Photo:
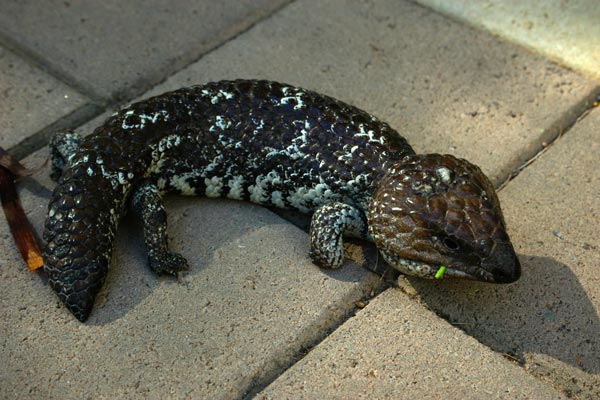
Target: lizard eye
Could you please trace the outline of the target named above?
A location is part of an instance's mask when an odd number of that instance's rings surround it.
[[[460,247],[460,245],[453,239],[449,237],[444,237],[442,240],[443,245],[449,250],[454,251],[458,250]]]

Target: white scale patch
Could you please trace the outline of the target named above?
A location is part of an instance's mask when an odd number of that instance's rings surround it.
[[[181,135],[168,135],[159,141],[158,143],[151,146],[152,152],[152,162],[148,169],[144,175],[147,176],[152,173],[158,173],[162,168],[165,161],[165,156],[164,152],[167,150],[180,145],[182,142]],[[160,187],[160,190],[164,189],[166,182]]]
[[[211,104],[217,104],[220,100],[225,99],[229,100],[233,98],[234,94],[223,90],[219,90],[219,91],[215,93],[215,92],[205,89],[200,92],[206,97],[210,97],[211,99]]]
[[[206,188],[205,193],[207,197],[218,197],[221,195],[221,191],[223,187],[223,180],[216,176],[214,176],[209,179],[210,178],[205,178],[204,181]]]
[[[404,273],[412,276],[416,276],[424,278],[432,278],[435,272],[431,266],[425,263],[393,256],[382,252],[383,257],[387,263],[391,265],[396,269]]]
[[[206,167],[204,171],[205,175],[208,172],[212,171],[222,163],[223,159],[223,154],[218,154]]]
[[[306,206],[306,197],[309,190],[305,187],[301,187],[296,189],[296,191],[292,193],[292,195],[287,198],[288,202],[295,208],[302,212],[307,213],[311,210]]]
[[[369,138],[369,142],[375,142],[379,143],[384,144],[385,140],[384,136],[376,137],[374,131],[372,130],[366,130],[364,124],[359,124],[358,129],[359,127],[359,132],[355,135],[358,136],[365,136]]]
[[[256,177],[255,184],[248,187],[248,190],[250,194],[250,201],[257,203],[263,204],[268,202],[269,198],[269,188],[273,186],[282,183],[281,178],[278,173],[274,171],[270,171],[267,175],[260,175]]]
[[[442,182],[446,184],[450,184],[451,182],[451,172],[448,168],[444,167],[438,167],[435,171],[438,176]]]
[[[67,162],[71,168],[77,166],[81,164],[87,164],[89,161],[89,157],[87,154],[82,157],[74,162],[72,162],[76,154],[77,153],[74,153],[70,154],[67,160]]]
[[[232,123],[232,122],[223,117],[224,116],[217,115],[214,124],[210,126],[209,131],[210,132],[215,132],[217,127],[218,128],[222,131],[223,131],[231,127]]]
[[[204,194],[208,197],[220,197],[225,183],[225,178],[207,175],[212,171],[219,167],[223,162],[224,154],[218,154],[206,167],[200,170],[173,176],[166,179],[162,177],[158,179],[157,186],[160,190],[164,190],[169,185],[178,190],[184,195],[197,195],[196,189],[189,184],[190,180],[195,180],[203,177],[206,188]],[[183,139],[178,135],[169,135],[162,139],[157,144],[153,145],[153,152],[152,157],[154,161],[145,174],[147,176],[152,173],[160,174],[165,161],[165,151],[181,144]],[[226,182],[230,189],[228,197],[235,199],[243,199],[244,179],[242,176],[236,176]],[[226,128],[232,124],[229,122],[225,122],[224,117],[218,116],[215,126],[222,128]],[[219,138],[223,144],[226,144],[226,135],[220,135]],[[229,175],[229,169],[227,175]]]
[[[169,116],[167,110],[161,110],[151,115],[142,114],[138,115],[139,123],[135,124],[129,124],[126,122],[128,118],[124,118],[122,125],[122,129],[126,130],[133,129],[143,129],[148,121],[152,123],[156,123],[161,116],[164,121],[169,121]],[[135,115],[135,113],[132,109],[124,113],[127,116]]]
[[[305,120],[304,124],[304,128],[300,130],[300,135],[291,140],[291,144],[284,149],[280,150],[277,150],[273,148],[266,148],[270,151],[265,155],[268,157],[279,154],[289,158],[292,160],[295,160],[306,157],[306,153],[302,152],[300,148],[307,143],[307,134],[311,127],[309,122]]]
[[[101,163],[100,168],[102,177],[108,180],[113,188],[113,189],[117,189],[120,185],[123,193],[127,193],[131,186],[130,180],[134,176],[130,173],[126,175],[121,171],[109,171]],[[89,169],[87,170],[88,174],[89,174]]]
[[[262,118],[254,130],[254,133],[255,135],[264,128],[264,121]],[[257,122],[255,121],[254,121],[255,123]]]
[[[282,192],[277,190],[272,192],[271,197],[271,203],[276,206],[280,208],[285,208],[285,204],[282,193]]]
[[[362,219],[357,214],[356,209],[352,208],[347,208],[343,207],[341,211],[341,216],[339,219],[339,223],[337,226],[345,227],[344,232],[347,235],[361,237],[364,230],[364,223]]]
[[[281,104],[289,104],[290,100],[294,100],[295,103],[294,108],[296,110],[302,108],[304,105],[301,96],[288,96],[290,97],[285,97],[281,98]]]
[[[170,149],[174,147],[180,145],[181,141],[180,135],[169,135],[164,138],[158,143],[157,148],[159,152],[163,152],[168,149]]]
[[[325,182],[323,178],[318,176],[319,183],[314,186],[314,188],[301,187],[289,192],[287,200],[292,206],[304,212],[308,212],[314,208],[333,201],[337,201],[341,200],[341,195],[334,193],[331,189]]]
[[[357,175],[354,179],[347,181],[345,186],[350,190],[356,193],[360,193],[363,188],[363,186],[368,186],[369,182],[369,177],[370,173],[366,174],[361,174]]]
[[[169,182],[174,188],[178,190],[184,195],[196,195],[196,191],[195,188],[191,187],[188,182],[188,179],[195,179],[199,177],[201,173],[195,172],[194,172],[173,176],[169,178]]]
[[[280,99],[280,104],[289,104],[291,101],[295,103],[294,110],[297,110],[303,108],[305,104],[302,98],[304,92],[296,88],[285,87],[281,89],[285,96]]]
[[[244,184],[245,180],[243,176],[239,175],[234,177],[228,181],[228,185],[230,189],[227,197],[232,199],[241,200],[243,199]]]

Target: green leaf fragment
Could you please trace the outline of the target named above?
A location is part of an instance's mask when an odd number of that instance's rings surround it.
[[[442,265],[438,270],[435,275],[435,279],[440,279],[443,275],[447,267]]]

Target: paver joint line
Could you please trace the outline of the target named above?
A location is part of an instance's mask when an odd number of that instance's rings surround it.
[[[553,146],[562,137],[575,127],[580,122],[589,115],[592,110],[598,107],[600,99],[600,85],[596,89],[580,102],[576,109],[582,111],[575,111],[570,114],[573,116],[565,121],[565,125],[559,129],[557,135],[549,140],[541,143],[541,147],[532,156],[522,163],[514,168],[512,172],[495,188],[499,192],[503,189],[525,169],[533,163]]]
[[[217,49],[283,9],[294,0],[262,0],[257,2],[242,1],[238,3],[240,15],[229,24],[221,27],[200,40],[189,37],[182,49],[169,43],[163,50],[167,62],[159,57],[154,59],[155,64],[139,61],[152,55],[158,50],[151,46],[152,51],[146,48],[152,45],[142,34],[146,29],[131,33],[130,41],[138,41],[140,50],[124,47],[124,51],[115,54],[110,52],[111,40],[117,40],[119,46],[124,46],[120,38],[113,38],[107,31],[105,40],[109,42],[99,48],[96,36],[87,38],[87,31],[65,26],[64,29],[74,29],[73,36],[81,35],[81,43],[73,43],[65,38],[62,32],[48,32],[49,36],[38,37],[40,30],[30,30],[31,25],[36,25],[39,21],[12,26],[11,13],[18,13],[18,6],[13,10],[5,10],[4,28],[0,28],[0,43],[11,49],[29,62],[52,75],[57,79],[92,99],[94,103],[106,108],[112,108],[122,104],[138,96]],[[106,25],[106,9],[92,5],[86,14],[92,14],[89,23],[100,24],[99,29]],[[128,12],[136,14],[139,10],[134,4],[130,5],[125,4],[121,11],[124,15],[113,15],[114,23],[130,24],[124,18]],[[56,18],[61,21],[71,15],[69,10],[65,10],[64,15],[58,10],[57,14],[46,15],[55,23]],[[98,68],[102,56],[111,59],[103,63],[110,67],[104,72],[104,68]],[[173,9],[166,15],[173,17],[179,14]],[[215,21],[206,21],[204,25],[212,27]],[[90,55],[90,47],[96,47],[96,52]],[[186,6],[180,3],[177,8],[183,10]],[[154,40],[158,41],[160,37],[153,34]],[[113,76],[105,74],[110,71],[114,71]],[[163,32],[165,37],[171,36],[167,32]],[[122,76],[129,76],[128,80],[123,80]],[[192,16],[184,13],[187,19]],[[47,47],[39,46],[45,42]],[[23,17],[32,17],[29,13]],[[135,64],[139,69],[132,69]],[[28,33],[22,34],[21,29]],[[47,50],[55,49],[54,53]],[[118,69],[111,68],[114,64]],[[118,29],[124,29],[122,24]]]

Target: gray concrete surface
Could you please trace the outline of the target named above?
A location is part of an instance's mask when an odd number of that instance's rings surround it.
[[[53,77],[26,62],[5,48],[0,47],[0,145],[6,149],[13,147],[23,140],[33,135],[59,119],[75,112],[86,105],[89,101],[86,97]]]
[[[496,183],[565,129],[567,134],[501,192],[505,213],[525,269],[523,281],[507,286],[400,280],[410,299],[394,290],[386,292],[356,318],[343,323],[359,299],[380,283],[378,278],[354,265],[333,275],[319,270],[307,260],[307,235],[265,209],[234,202],[176,198],[168,201],[173,246],[189,257],[193,270],[182,283],[152,275],[145,266],[143,247],[133,220],[127,218],[119,234],[113,268],[90,322],[83,326],[70,317],[46,285],[43,275],[24,270],[4,223],[0,227],[0,366],[0,398],[28,397],[41,398],[119,397],[124,398],[239,398],[257,392],[275,380],[265,393],[294,398],[302,394],[281,387],[286,378],[317,393],[334,385],[375,397],[396,397],[399,390],[385,361],[386,349],[397,349],[407,324],[392,313],[398,307],[411,316],[407,329],[413,348],[403,349],[412,365],[397,356],[390,365],[414,368],[414,381],[401,392],[412,398],[432,384],[440,397],[452,397],[471,389],[483,395],[502,398],[515,394],[536,398],[535,392],[595,399],[598,379],[598,297],[593,268],[597,263],[597,234],[590,220],[597,217],[597,199],[591,191],[597,179],[597,111],[577,121],[599,92],[598,83],[531,52],[415,4],[403,1],[296,1],[274,13],[285,1],[221,3],[199,17],[184,6],[168,11],[156,1],[141,10],[137,1],[117,8],[116,3],[53,3],[46,8],[33,7],[33,2],[10,3],[0,0],[0,44],[14,49],[22,65],[39,65],[50,80],[103,104],[109,114],[121,95],[129,98],[163,80],[141,98],[182,86],[225,78],[264,78],[285,81],[332,95],[374,113],[404,133],[418,151],[453,153],[481,165]],[[23,203],[38,232],[41,228],[51,187],[46,168],[20,185]],[[330,359],[346,360],[347,345],[361,357],[359,366],[376,365],[363,376],[354,370],[338,379],[333,373],[341,368],[324,365],[328,378],[314,383],[305,365]],[[30,118],[44,122],[24,140],[43,139],[56,120],[66,122],[68,117],[33,102]],[[379,319],[389,321],[386,332],[377,331],[380,349],[365,348],[363,338],[371,335]],[[275,378],[342,322],[340,329],[283,377]],[[442,376],[417,374],[430,365],[435,348],[439,365],[447,366]],[[483,346],[425,310],[420,301],[481,342]],[[446,372],[465,375],[459,387],[449,386],[443,378]],[[15,129],[26,131],[27,114],[15,113]],[[42,165],[46,152],[41,150],[27,159],[30,166]],[[444,333],[442,343],[431,342],[434,326]],[[214,47],[209,53],[177,74],[172,73]],[[95,118],[82,127],[88,134],[101,120]],[[36,89],[35,75],[23,77],[23,83]],[[50,96],[46,100],[59,110],[63,102]],[[469,357],[478,360],[480,370],[464,361]],[[492,353],[505,353],[519,365]],[[568,201],[578,192],[572,211]],[[373,260],[356,254],[363,264]]]
[[[516,284],[504,286],[472,285],[461,283],[439,283],[434,285],[408,278],[409,284],[430,308],[443,315],[483,343],[498,351],[514,354],[533,372],[551,377],[568,391],[589,398],[600,397],[600,288],[597,270],[600,263],[600,200],[598,189],[600,185],[600,109],[595,109],[567,134],[552,145],[547,152],[527,168],[499,194],[510,231],[522,264],[523,276]]]
[[[379,398],[414,399],[550,399],[565,398],[547,385],[526,374],[514,363],[491,351],[471,337],[444,321],[397,289],[388,289],[321,343],[256,397],[262,399],[375,399]]]
[[[111,1],[88,2],[53,0],[41,4],[36,0],[18,2],[2,0],[0,4],[0,36],[19,47],[29,56],[82,90],[99,102],[132,97],[177,70],[192,62],[204,53],[237,34],[283,5],[288,0],[275,0],[181,1],[173,2],[160,0],[142,1]]]
[[[547,0],[541,1],[495,0],[472,1],[466,0],[414,0],[420,3],[472,25],[481,27],[544,55],[562,64],[578,70],[589,76],[600,79],[600,6],[597,0]]]

